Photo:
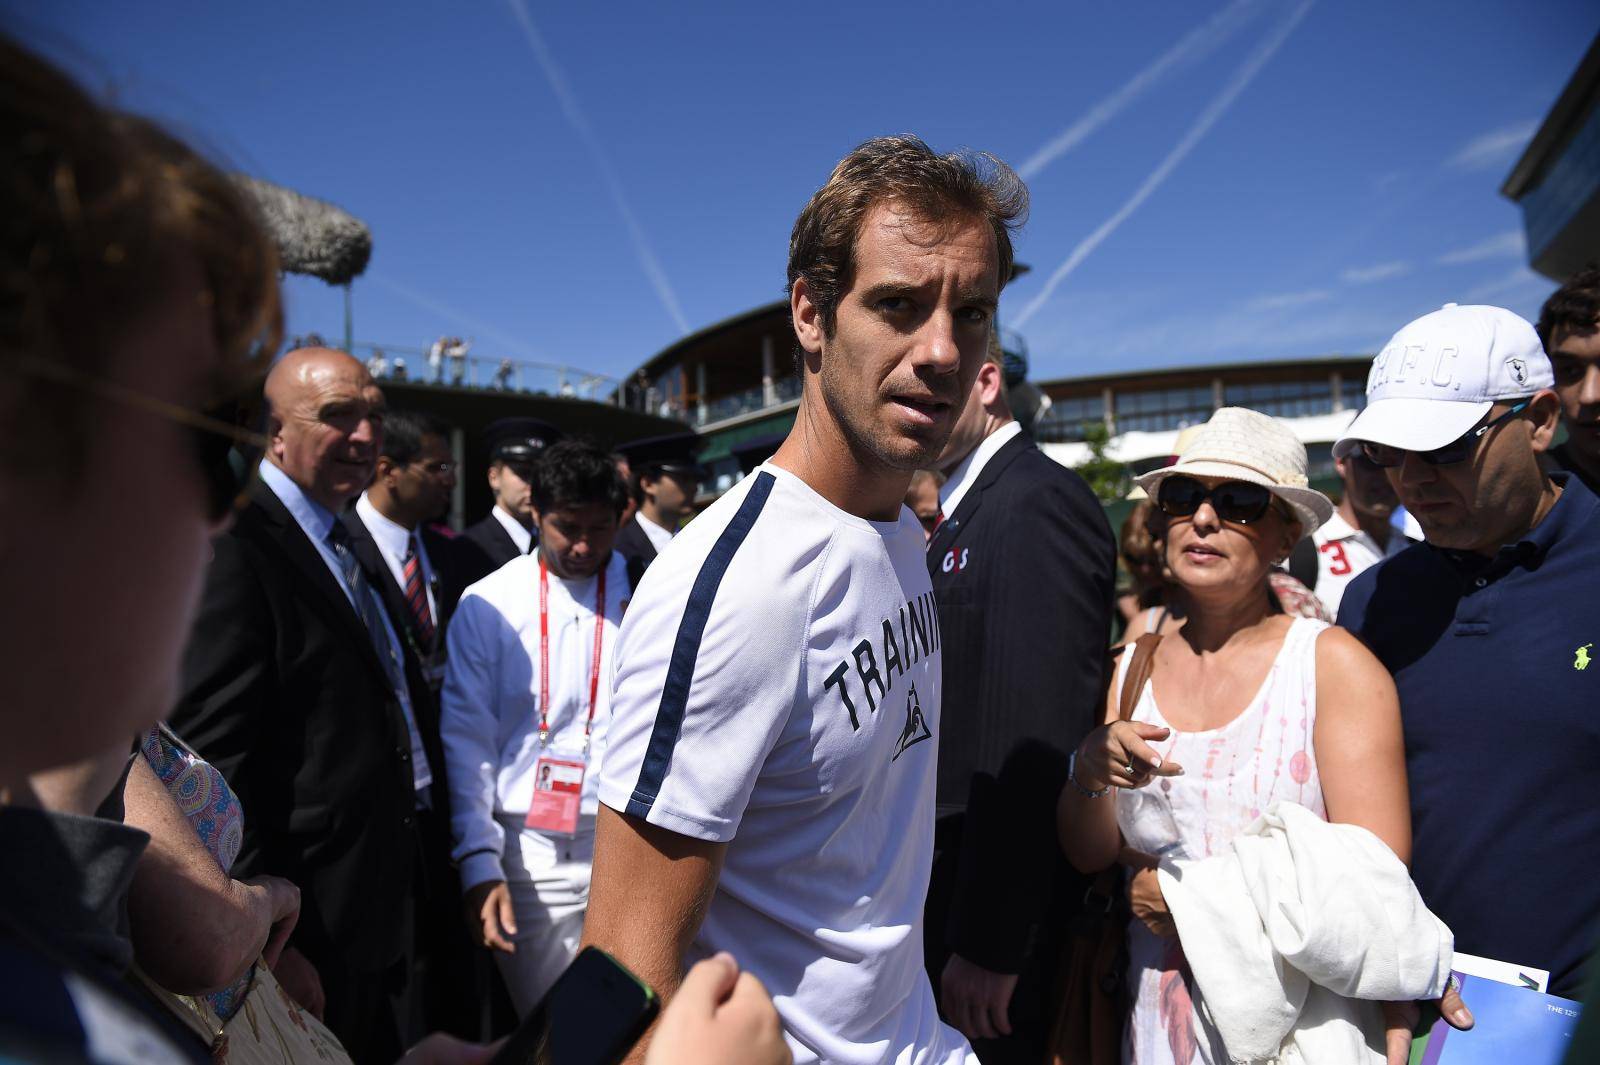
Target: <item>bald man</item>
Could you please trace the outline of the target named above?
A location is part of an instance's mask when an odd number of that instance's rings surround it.
[[[181,700],[171,719],[173,727],[227,778],[243,808],[243,841],[232,875],[278,874],[297,883],[303,895],[299,920],[275,974],[291,995],[324,1018],[356,1060],[392,1062],[418,1033],[410,1023],[406,987],[413,942],[413,873],[418,817],[434,805],[430,770],[414,724],[397,639],[378,600],[352,560],[337,515],[371,480],[382,440],[384,400],[364,366],[346,353],[311,347],[291,352],[277,363],[266,383],[270,443],[250,504],[216,541],[198,618],[185,654]]]

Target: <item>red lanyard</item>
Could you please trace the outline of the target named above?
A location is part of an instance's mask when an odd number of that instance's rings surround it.
[[[548,600],[549,593],[548,570],[542,553],[539,560],[540,650],[541,656],[539,740],[542,748],[547,742],[549,734],[548,715],[550,700],[549,629]],[[606,604],[606,566],[602,566],[597,575],[596,612],[589,691],[589,708],[585,728],[584,746],[587,751],[597,704]]]

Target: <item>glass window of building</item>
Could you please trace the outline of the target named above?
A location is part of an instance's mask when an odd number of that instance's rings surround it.
[[[1208,384],[1198,386],[1116,392],[1114,399],[1116,429],[1119,433],[1133,431],[1156,432],[1174,430],[1206,421],[1213,412],[1212,391]]]

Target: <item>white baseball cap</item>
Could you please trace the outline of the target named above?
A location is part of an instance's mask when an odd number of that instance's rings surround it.
[[[1345,457],[1365,440],[1411,451],[1429,451],[1445,446],[1474,428],[1496,402],[1526,398],[1541,390],[1554,388],[1553,369],[1532,324],[1507,309],[1491,306],[1449,304],[1402,327],[1373,361],[1366,389],[1367,405],[1332,448],[1335,457]]]

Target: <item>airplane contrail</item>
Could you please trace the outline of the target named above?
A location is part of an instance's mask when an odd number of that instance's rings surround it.
[[[1008,324],[1019,329],[1047,302],[1062,282],[1157,190],[1183,160],[1229,109],[1262,68],[1270,61],[1310,10],[1316,0],[1303,0],[1283,23],[1272,32],[1233,75],[1218,96],[1214,98],[1192,126],[1124,204],[1075,247],[1067,258],[1051,275],[1043,287]]]
[[[1229,6],[1186,35],[1174,46],[1153,61],[1112,94],[1096,104],[1073,124],[1040,148],[1019,167],[1017,173],[1025,180],[1030,180],[1052,162],[1069,152],[1124,109],[1175,72],[1207,57],[1253,19],[1262,8],[1261,0],[1235,0]]]
[[[631,206],[608,155],[532,19],[524,0],[507,0],[519,22],[535,58],[558,100],[565,117],[588,149],[607,189],[630,234],[640,263],[663,306],[681,332],[688,333],[690,328],[668,278]]]
[[[368,272],[366,279],[392,291],[431,313],[451,320],[471,330],[477,335],[486,338],[529,361],[539,361],[539,353],[511,334],[476,319],[390,278]]]

